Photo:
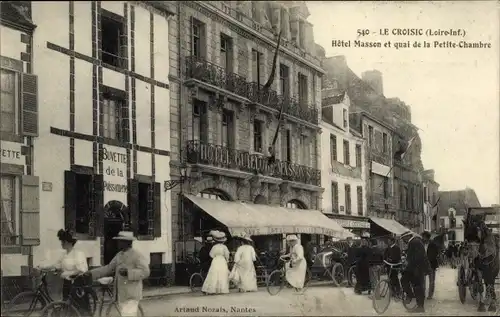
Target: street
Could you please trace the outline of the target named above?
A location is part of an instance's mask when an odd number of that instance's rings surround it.
[[[264,288],[254,293],[232,293],[228,295],[205,296],[200,294],[176,295],[170,297],[144,300],[142,303],[146,316],[267,316],[294,316],[315,315],[332,316],[361,315],[377,315],[372,306],[371,296],[365,295],[355,295],[352,288],[334,288],[330,286],[311,286],[302,296],[290,289],[285,289],[276,296],[270,296]],[[475,304],[469,296],[466,304],[461,304],[458,298],[456,282],[456,271],[450,268],[440,268],[437,274],[435,296],[434,300],[426,301],[426,315],[432,315],[493,316],[493,313],[477,313]],[[400,302],[392,302],[385,315],[393,316],[410,315]]]

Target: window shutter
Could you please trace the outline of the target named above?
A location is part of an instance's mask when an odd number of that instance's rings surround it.
[[[130,212],[130,228],[132,232],[136,235],[138,234],[139,210],[138,198],[139,192],[139,182],[134,179],[129,179],[128,184],[128,204]]]
[[[69,171],[65,171],[65,195],[64,199],[65,215],[65,229],[74,231],[76,228],[76,173]]]
[[[92,216],[94,221],[94,236],[103,236],[104,218],[104,186],[103,175],[99,174],[93,176],[93,197],[94,195],[93,208],[94,212]]]
[[[22,178],[22,195],[21,210],[22,220],[21,243],[26,246],[33,245],[40,245],[40,215],[39,192],[39,179],[37,176],[25,175]]]
[[[37,85],[37,76],[35,75],[22,73],[22,97],[21,95],[22,102],[22,131],[24,135],[31,136],[38,136],[38,108]]]
[[[157,182],[155,183],[154,184],[153,190],[154,212],[154,237],[161,237],[161,184]]]
[[[147,213],[148,229],[147,236],[152,239],[154,235],[155,222],[154,215],[155,214],[154,207],[154,203],[153,184],[155,183],[151,183],[148,187],[147,202]]]
[[[194,38],[194,28],[195,20],[193,16],[191,16],[190,19],[190,29],[191,35],[190,39],[191,45],[191,55],[194,56],[195,49]]]

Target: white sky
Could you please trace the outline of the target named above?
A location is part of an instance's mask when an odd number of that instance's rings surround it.
[[[320,1],[307,3],[310,13],[308,20],[314,24],[315,41],[326,49],[326,56],[345,55],[349,66],[359,77],[364,70],[377,69],[383,73],[384,93],[386,97],[398,97],[412,107],[412,123],[419,127],[423,145],[422,159],[425,169],[434,169],[441,190],[463,189],[467,186],[475,190],[483,207],[500,202],[499,165],[499,50],[499,7],[496,2],[399,2],[337,2]],[[380,28],[462,28],[467,32],[466,38],[440,37],[405,37],[370,35],[359,39],[368,41],[383,40],[403,42],[410,40],[459,40],[491,42],[492,49],[413,48],[397,50],[393,48],[331,48],[332,39],[354,41],[357,36],[357,29],[367,29],[378,33]]]

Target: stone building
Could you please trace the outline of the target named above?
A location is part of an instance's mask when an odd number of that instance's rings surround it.
[[[239,208],[243,204],[251,207],[257,219],[265,205],[314,210],[321,209],[321,199],[319,119],[321,78],[324,72],[316,55],[312,26],[307,20],[309,14],[304,1],[287,2],[233,1],[192,1],[174,3],[176,15],[171,21],[169,37],[170,43],[171,116],[172,186],[177,182],[183,184],[172,189],[172,232],[174,243],[177,281],[184,284],[183,273],[190,257],[194,256],[199,247],[196,241],[202,239],[209,230],[225,224],[203,198],[224,201],[223,209]],[[280,228],[273,237],[255,236],[255,244],[262,249],[275,249],[282,246],[283,232]],[[269,164],[269,149],[275,137],[276,131],[275,164]],[[281,39],[275,70],[271,69],[279,31]],[[281,108],[284,112],[280,123],[277,117]],[[272,78],[270,89],[262,87]],[[279,207],[273,207],[267,213],[278,212]],[[315,239],[303,234],[301,240]],[[233,218],[238,218],[236,210]]]
[[[424,210],[422,215],[421,230],[424,231],[434,231],[438,229],[436,225],[437,212],[438,206],[439,183],[435,182],[435,174],[434,170],[426,170],[422,172],[423,190],[423,206]]]

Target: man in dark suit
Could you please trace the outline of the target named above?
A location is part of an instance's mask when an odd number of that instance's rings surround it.
[[[436,271],[439,265],[438,264],[439,249],[436,243],[430,239],[432,235],[427,231],[422,233],[422,237],[426,251],[427,256],[430,266],[431,270],[428,276],[429,280],[429,286],[428,295],[427,299],[432,299],[434,294],[435,286],[435,281]]]
[[[368,232],[364,232],[361,237],[361,245],[356,251],[357,264],[356,265],[356,284],[354,288],[355,294],[362,294],[362,292],[367,291],[370,293],[373,286],[371,285],[370,276],[370,261],[372,257],[372,250],[369,245],[370,234]]]
[[[430,273],[431,270],[429,262],[427,258],[424,244],[422,239],[409,230],[401,235],[402,240],[407,243],[406,260],[406,264],[402,278],[402,285],[405,292],[410,298],[415,298],[417,303],[417,308],[412,312],[425,312],[424,306],[425,296],[425,276]]]
[[[385,250],[384,259],[388,262],[392,264],[396,264],[401,262],[401,250],[397,242],[396,237],[392,236],[389,239],[389,247]],[[391,286],[398,297],[400,293],[399,272],[396,270],[391,270],[388,268],[389,275]]]

